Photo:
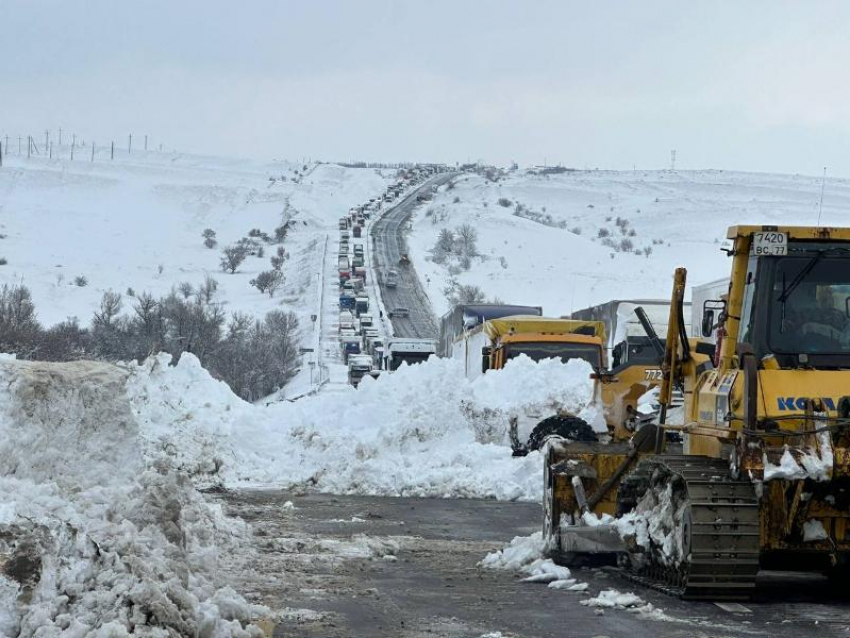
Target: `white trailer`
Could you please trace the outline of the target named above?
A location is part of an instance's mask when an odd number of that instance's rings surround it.
[[[712,343],[716,343],[716,327],[712,327],[708,335],[703,332],[703,321],[707,313],[712,326],[716,326],[723,301],[728,293],[729,285],[729,278],[724,278],[691,287],[692,308],[691,319],[691,335],[698,337],[702,340]]]

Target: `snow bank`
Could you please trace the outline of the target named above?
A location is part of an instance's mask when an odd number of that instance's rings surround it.
[[[41,636],[68,635],[124,636],[133,633],[155,637],[181,635],[248,637],[261,635],[249,620],[262,611],[249,605],[230,589],[218,589],[214,579],[218,555],[247,533],[244,528],[224,518],[219,508],[207,506],[188,479],[163,457],[145,459],[139,447],[140,432],[123,388],[129,373],[114,366],[92,363],[48,364],[3,360],[0,364],[0,594],[0,635]]]
[[[224,383],[213,380],[192,355],[184,355],[174,367],[165,354],[133,368],[127,385],[133,413],[142,430],[146,456],[166,455],[202,484],[309,486],[324,492],[445,497],[490,497],[506,500],[537,500],[541,497],[540,456],[536,451],[523,458],[513,458],[507,443],[507,419],[489,420],[486,433],[476,417],[487,409],[501,411],[516,402],[556,405],[574,413],[595,414],[589,365],[576,361],[535,363],[522,357],[509,363],[504,370],[469,383],[458,361],[437,358],[381,377],[364,379],[359,388],[304,398],[296,402],[257,406],[240,401]]]

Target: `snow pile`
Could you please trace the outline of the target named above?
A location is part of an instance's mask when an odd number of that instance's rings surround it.
[[[146,464],[139,448],[139,430],[123,390],[128,373],[113,366],[92,363],[46,364],[4,360],[0,365],[0,515],[0,635],[81,635],[122,636],[134,633],[155,636],[187,635],[248,637],[262,635],[249,621],[263,610],[250,606],[230,589],[218,589],[214,578],[219,553],[248,533],[245,528],[225,519],[219,508],[208,507],[185,476],[161,458]]]
[[[810,448],[806,449],[799,457],[799,462],[795,459],[790,450],[786,447],[778,465],[771,463],[765,453],[763,457],[764,471],[764,481],[777,480],[786,480],[811,479],[821,482],[827,481],[831,479],[834,460],[830,434],[827,430],[816,433],[818,441],[820,452]]]
[[[570,360],[565,364],[555,358],[536,362],[523,354],[513,359],[501,370],[492,370],[474,380],[470,385],[470,399],[464,403],[465,411],[475,426],[480,438],[492,440],[499,443],[506,443],[509,420],[513,417],[536,416],[534,423],[563,410],[582,418],[598,432],[608,432],[602,411],[592,399],[594,391],[594,382],[590,377],[592,370],[588,363],[578,359]]]
[[[467,407],[506,406],[506,398],[517,398],[519,378],[526,378],[536,397],[558,397],[563,408],[575,412],[588,411],[592,400],[592,384],[588,384],[589,366],[582,363],[511,361],[503,371],[469,383],[458,361],[434,358],[422,365],[404,366],[396,373],[365,379],[357,390],[350,388],[292,402],[260,406],[248,404],[235,397],[226,385],[212,379],[193,356],[185,354],[174,367],[165,354],[134,367],[127,385],[135,418],[141,426],[147,456],[169,455],[177,465],[203,484],[310,486],[324,492],[419,496],[492,497],[504,500],[539,500],[541,496],[540,455],[536,451],[523,458],[512,458],[509,446],[481,441]]]
[[[503,549],[489,554],[479,563],[480,567],[512,571],[518,571],[527,575],[521,582],[538,583],[547,583],[549,588],[576,591],[583,591],[588,588],[586,583],[580,583],[572,577],[569,569],[555,564],[552,560],[543,557],[544,545],[541,532],[537,532],[529,536],[523,537],[515,537],[508,546]]]

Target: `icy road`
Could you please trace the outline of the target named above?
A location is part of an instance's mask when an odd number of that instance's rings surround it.
[[[250,522],[255,531],[254,554],[233,557],[225,578],[252,601],[267,605],[278,618],[274,631],[276,637],[460,638],[667,637],[683,638],[729,636],[847,636],[850,625],[846,615],[846,602],[830,596],[826,581],[806,576],[771,575],[760,580],[760,602],[724,609],[709,603],[685,603],[629,584],[617,575],[601,570],[574,570],[574,576],[590,585],[586,594],[547,589],[546,585],[523,583],[511,572],[483,569],[478,564],[488,552],[502,548],[513,536],[530,534],[539,527],[540,513],[538,504],[469,500],[394,498],[295,494],[276,491],[243,491],[218,495],[228,513]],[[625,610],[607,609],[601,614],[578,602],[609,588],[634,592],[663,612],[664,620],[647,619]]]

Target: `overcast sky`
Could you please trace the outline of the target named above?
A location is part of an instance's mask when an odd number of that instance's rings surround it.
[[[671,148],[678,151],[677,166],[808,173],[850,176],[850,2],[627,0],[618,1],[366,0],[241,0],[0,0],[0,135],[34,134],[59,128],[101,141],[149,134],[154,142],[184,151],[269,158],[465,161],[479,159],[504,164],[560,163],[581,168],[663,168],[669,166]]]

